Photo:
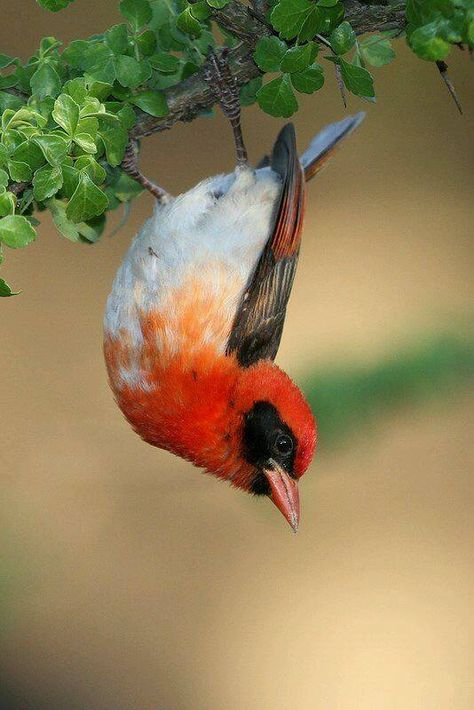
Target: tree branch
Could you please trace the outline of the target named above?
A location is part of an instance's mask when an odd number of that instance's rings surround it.
[[[242,86],[261,73],[251,57],[259,39],[273,33],[273,29],[264,16],[268,6],[267,0],[251,0],[251,6],[244,5],[238,0],[231,0],[224,8],[212,10],[211,16],[220,27],[240,39],[240,44],[228,52],[229,65],[238,87]],[[138,118],[136,124],[130,132],[131,144],[138,139],[170,128],[179,121],[190,122],[205,110],[209,110],[218,100],[204,77],[202,69],[178,84],[169,88],[165,92],[169,109],[167,116],[157,118],[136,109]],[[392,30],[403,30],[406,24],[405,9],[405,0],[377,0],[376,4],[354,0],[343,0],[345,7],[345,19],[349,21],[357,34],[363,34],[368,32]],[[28,183],[11,183],[7,189],[19,197],[29,185]],[[17,89],[6,89],[7,92],[24,96]]]
[[[252,9],[234,0],[222,9],[213,11],[212,17],[221,27],[241,39],[241,44],[229,52],[229,63],[239,88],[260,73],[252,58],[252,54],[258,39],[273,32],[259,12],[263,6],[260,0],[254,0]],[[156,132],[171,128],[178,121],[191,121],[203,111],[212,107],[217,100],[204,80],[202,70],[166,91],[169,112],[164,118],[158,118],[139,112],[137,123],[131,132],[131,139],[141,138]],[[376,4],[370,4],[354,0],[345,0],[346,13],[345,18],[350,22],[357,34],[375,31],[398,30],[402,31],[406,25],[405,10],[405,1],[390,4],[389,0],[381,0]]]

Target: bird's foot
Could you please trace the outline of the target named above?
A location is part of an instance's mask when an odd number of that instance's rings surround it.
[[[141,173],[138,167],[138,156],[137,141],[131,141],[127,147],[121,166],[122,170],[131,177],[154,196],[159,203],[165,203],[171,198],[168,192],[151,181]]]
[[[244,143],[241,126],[240,117],[241,109],[240,105],[239,90],[235,79],[230,69],[228,59],[229,50],[224,48],[219,55],[210,49],[207,62],[203,69],[204,77],[220,104],[224,114],[231,124],[233,130],[238,166],[247,166],[248,162],[247,151]]]

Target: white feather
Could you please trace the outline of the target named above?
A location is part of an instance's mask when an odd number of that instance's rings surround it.
[[[174,309],[169,295],[190,277],[200,285],[195,298],[206,300],[209,295],[219,296],[229,279],[238,280],[239,286],[232,297],[227,296],[222,303],[230,328],[244,288],[269,236],[274,205],[280,190],[280,179],[269,167],[255,171],[248,168],[241,168],[228,175],[221,175],[204,180],[189,191],[172,199],[165,204],[157,204],[153,215],[144,225],[134,240],[115,278],[107,304],[104,323],[106,335],[113,337],[126,330],[134,346],[139,346],[143,340],[139,316],[151,310]],[[167,335],[167,348],[178,349],[181,344],[173,341],[175,334],[170,331]],[[212,338],[211,328],[203,328],[202,343]],[[124,384],[130,378],[137,378],[138,372],[123,373]],[[219,348],[224,351],[228,333],[223,334]],[[164,344],[157,343],[157,353]]]

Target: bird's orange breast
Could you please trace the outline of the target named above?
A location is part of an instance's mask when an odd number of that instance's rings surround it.
[[[230,471],[237,472],[241,463],[235,459],[240,448],[235,439],[237,414],[228,411],[239,374],[239,367],[235,357],[224,354],[242,285],[240,277],[218,268],[214,270],[212,283],[197,274],[189,275],[178,288],[171,289],[158,308],[137,310],[140,338],[125,328],[114,334],[106,332],[104,344],[105,357],[111,385],[120,408],[137,433],[149,443],[171,451],[227,478]]]

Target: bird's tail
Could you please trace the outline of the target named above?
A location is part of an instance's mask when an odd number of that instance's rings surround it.
[[[331,124],[322,129],[312,140],[309,146],[300,159],[301,164],[304,170],[305,180],[308,181],[314,177],[324,166],[333,153],[338,143],[352,132],[361,123],[365,116],[365,112],[359,112],[354,116],[348,117],[340,121]]]

